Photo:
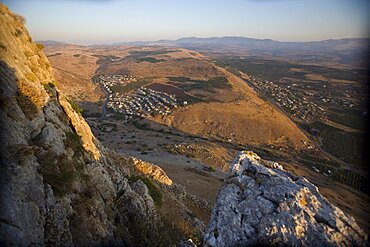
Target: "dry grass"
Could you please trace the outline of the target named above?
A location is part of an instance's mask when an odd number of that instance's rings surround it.
[[[27,73],[25,76],[28,80],[32,82],[36,82],[37,80],[37,78],[35,74],[31,72]]]
[[[43,105],[44,103],[43,98],[44,98],[41,94],[40,90],[33,85],[29,83],[24,80],[20,80],[18,84],[18,90],[17,99],[18,103],[22,110],[29,119],[32,119],[39,111]]]

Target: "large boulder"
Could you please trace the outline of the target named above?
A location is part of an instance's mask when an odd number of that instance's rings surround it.
[[[228,175],[225,184],[219,192],[216,204],[213,210],[210,222],[204,236],[205,246],[234,246],[265,245],[322,246],[367,246],[367,236],[351,216],[346,215],[338,208],[327,201],[319,192],[317,187],[304,178],[294,176],[275,163],[264,162],[254,152],[240,152],[230,165]]]

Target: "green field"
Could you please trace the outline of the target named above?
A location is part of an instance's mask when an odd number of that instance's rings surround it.
[[[187,77],[168,77],[171,81],[171,83],[182,89],[187,92],[197,90],[203,90],[211,92],[214,92],[214,89],[230,89],[233,87],[232,86],[225,77],[214,77],[207,80],[197,80],[191,79]]]
[[[145,57],[143,58],[139,58],[135,60],[138,62],[146,62],[155,63],[163,61],[164,60],[159,60],[155,58],[151,57]]]
[[[366,83],[368,71],[357,69],[342,69],[330,68],[312,65],[306,65],[294,64],[286,61],[270,60],[255,58],[248,58],[244,59],[229,57],[227,58],[223,58],[216,61],[216,65],[227,68],[230,67],[235,68],[253,76],[259,77],[264,80],[277,81],[284,77],[287,77],[297,79],[304,80],[306,74],[317,74],[328,78],[342,80],[361,81]],[[292,71],[291,69],[295,69],[297,71]]]
[[[329,117],[330,120],[339,124],[352,128],[356,130],[360,130],[365,131],[366,129],[366,119],[362,116],[359,117],[342,114],[330,113],[328,117]]]
[[[135,60],[147,57],[158,55],[162,55],[174,52],[176,52],[179,50],[155,50],[151,51],[141,50],[132,50],[134,51],[130,51],[128,56],[125,57],[126,60]]]
[[[115,85],[111,87],[111,90],[116,93],[126,94],[128,93],[136,90],[151,83],[152,83],[153,79],[151,78],[141,78],[143,79],[138,79],[138,81],[129,83],[125,85]]]
[[[363,163],[365,159],[364,155],[365,141],[365,134],[361,132],[347,132],[326,124],[321,122],[316,122],[311,125],[311,130],[315,129],[319,131],[319,137],[322,138],[322,142],[324,149],[339,158],[346,162],[364,165]]]

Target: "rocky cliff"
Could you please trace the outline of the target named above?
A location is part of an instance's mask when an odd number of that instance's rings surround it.
[[[177,213],[186,215],[187,209],[171,190],[176,188],[161,168],[146,162],[122,156],[103,148],[92,134],[89,126],[79,113],[75,103],[63,95],[58,89],[49,63],[42,51],[43,45],[34,43],[24,25],[24,18],[14,14],[4,5],[0,4],[0,124],[1,131],[0,142],[0,246],[14,246],[47,245],[68,246],[114,245],[127,246],[152,246],[173,243],[173,233],[164,227],[165,219],[160,212],[160,205],[165,198],[178,208]],[[200,226],[195,218],[187,220]],[[163,236],[164,229],[169,234]]]
[[[206,246],[234,246],[267,245],[310,246],[367,246],[367,235],[361,230],[352,217],[346,215],[338,208],[329,203],[319,192],[318,188],[302,177],[297,177],[283,170],[281,166],[276,163],[262,161],[259,156],[252,152],[241,152],[230,165],[228,175],[224,185],[218,195],[217,201],[212,213],[211,221],[205,233],[204,242]]]

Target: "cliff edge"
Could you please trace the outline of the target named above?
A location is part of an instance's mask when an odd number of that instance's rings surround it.
[[[243,151],[239,153],[229,167],[228,176],[218,195],[217,201],[212,213],[211,219],[205,233],[204,242],[205,246],[237,246],[260,245],[317,246],[367,246],[367,236],[360,228],[352,217],[346,215],[338,208],[329,203],[319,192],[318,188],[302,177],[297,177],[283,170],[281,166],[276,163],[262,161],[259,156],[252,152]]]

